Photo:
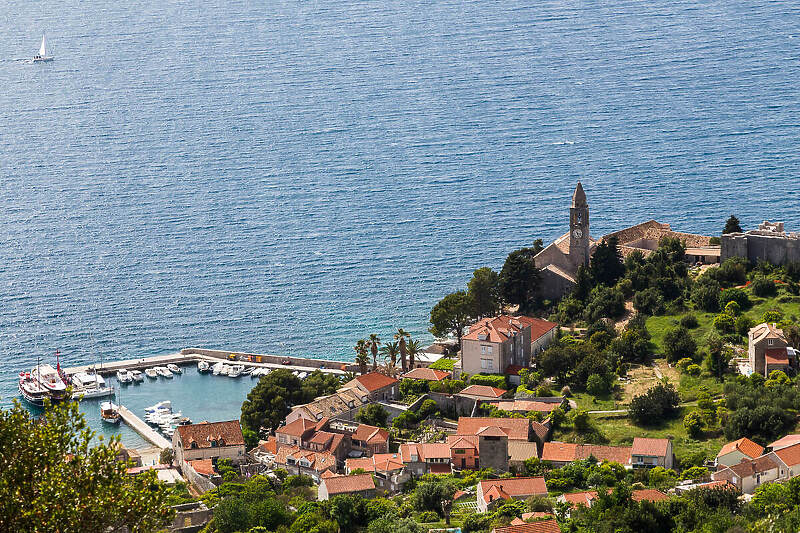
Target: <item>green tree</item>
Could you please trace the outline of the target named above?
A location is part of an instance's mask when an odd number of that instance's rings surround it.
[[[397,519],[389,518],[380,518],[370,522],[367,529],[367,533],[424,533],[428,530],[410,518],[401,518]]]
[[[673,415],[677,410],[680,400],[677,392],[671,384],[658,383],[652,387],[645,393],[641,395],[634,396],[629,407],[629,415],[634,422],[641,425],[657,425]]]
[[[534,262],[534,257],[540,250],[539,246],[534,248],[525,248],[511,252],[507,257],[499,275],[501,292],[503,299],[513,305],[519,306],[519,311],[524,312],[530,307],[540,280],[540,273]]]
[[[172,511],[167,504],[169,494],[166,486],[157,481],[154,470],[130,477],[125,471],[130,465],[117,460],[118,438],[92,443],[94,436],[74,401],[46,407],[41,417],[36,419],[16,401],[8,410],[0,410],[0,521],[0,531],[20,533],[44,531],[102,531],[126,528],[132,532],[154,531],[165,526],[172,519]]]
[[[734,233],[741,233],[742,231],[739,220],[736,216],[732,214],[726,222],[722,234]]]
[[[698,439],[702,437],[704,426],[704,419],[701,413],[697,410],[693,410],[684,417],[683,423],[689,435],[693,438]]]
[[[603,284],[609,287],[613,286],[625,273],[625,268],[618,247],[618,239],[612,236],[607,240],[603,240],[596,246],[590,266],[592,277],[596,283]]]
[[[694,358],[696,354],[697,345],[689,330],[682,326],[670,330],[665,333],[663,342],[664,352],[669,362],[675,362],[684,357]]]
[[[406,348],[409,360],[409,369],[413,369],[415,367],[416,357],[422,352],[423,348],[421,342],[417,339],[408,341]]]
[[[368,347],[367,341],[364,339],[359,339],[353,349],[356,353],[355,360],[356,363],[359,367],[359,371],[362,375],[366,373],[367,367],[369,364]]]
[[[587,380],[587,392],[596,397],[608,395],[610,387],[606,376],[597,374],[591,374]]]
[[[454,479],[445,478],[433,481],[426,481],[418,484],[414,491],[412,501],[415,509],[419,511],[434,511],[443,516],[442,503],[443,500],[452,499],[457,487]]]
[[[361,408],[360,408],[356,416],[356,420],[364,424],[382,427],[386,427],[388,417],[388,413],[384,407],[377,403],[373,403]]]
[[[368,345],[372,356],[373,366],[373,371],[377,371],[377,358],[381,342],[380,338],[377,334],[373,333],[369,335]]]
[[[462,291],[457,291],[446,296],[435,305],[431,311],[430,318],[430,322],[431,326],[429,330],[434,336],[441,338],[445,337],[449,334],[454,334],[457,338],[460,347],[462,334],[471,319],[471,311],[473,307],[470,299],[466,292]]]
[[[493,316],[497,313],[500,308],[501,299],[499,274],[488,267],[483,267],[473,271],[473,276],[467,285],[468,290],[467,293],[471,300],[473,307],[471,314],[477,318]]]
[[[411,335],[402,328],[398,328],[397,332],[394,335],[394,339],[398,342],[398,346],[401,358],[401,364],[403,372],[405,372],[408,370],[407,359],[407,340]]]
[[[381,347],[380,351],[384,356],[384,360],[388,369],[390,374],[394,373],[396,369],[397,358],[400,352],[399,347],[399,343],[395,342],[389,343],[388,342],[382,347]]]

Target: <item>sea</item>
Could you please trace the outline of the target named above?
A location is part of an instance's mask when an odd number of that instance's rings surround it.
[[[385,340],[400,326],[427,343],[429,308],[446,293],[464,287],[474,268],[500,268],[507,254],[540,238],[548,242],[566,231],[571,193],[579,179],[587,190],[593,236],[653,218],[681,231],[718,234],[732,212],[750,229],[766,218],[800,231],[800,2],[774,0],[629,0],[581,2],[504,0],[307,0],[41,1],[6,0],[0,7],[0,406],[16,397],[16,374],[59,351],[65,365],[170,353],[191,346],[325,358],[351,358],[355,342],[375,331]],[[189,371],[184,377],[123,388],[121,401],[142,406],[168,398],[195,419],[234,419],[252,381],[196,376]],[[37,50],[44,33],[55,61],[36,65],[27,61]]]

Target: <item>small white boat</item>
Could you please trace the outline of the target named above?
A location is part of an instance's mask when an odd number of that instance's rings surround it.
[[[201,361],[198,361],[197,366],[198,372],[203,373],[208,372],[210,368],[210,366],[208,362],[203,360],[199,360]]]
[[[219,375],[225,365],[222,361],[215,363],[212,367],[212,374],[215,375]]]
[[[303,379],[307,377],[307,373],[305,372],[301,372],[298,374],[298,378],[302,380]]]
[[[84,399],[108,396],[114,394],[114,389],[107,386],[102,376],[96,373],[82,372],[78,372],[71,377],[71,383],[73,387],[73,396],[79,400]]]
[[[33,63],[40,62],[46,62],[54,60],[53,55],[49,56],[47,54],[46,38],[44,34],[41,43],[38,54],[35,55],[32,59]]]
[[[165,409],[171,411],[172,407],[171,405],[171,401],[167,400],[158,403],[152,406],[144,408],[147,413],[154,412]]]
[[[232,365],[229,370],[228,375],[229,377],[234,378],[238,378],[244,370],[245,369],[244,365]]]
[[[162,366],[157,366],[159,367],[155,367],[155,369],[159,376],[160,376],[171,379],[173,376],[172,372],[170,372],[167,368]]]
[[[101,417],[103,421],[108,423],[115,424],[119,423],[121,417],[119,413],[118,406],[112,402],[108,401],[101,403],[100,408],[101,413]]]
[[[153,368],[148,368],[145,370],[145,374],[148,378],[153,379],[157,379],[158,375],[157,371]]]
[[[132,377],[127,370],[123,368],[124,369],[119,369],[116,373],[117,381],[124,384],[130,383],[133,381]]]
[[[170,363],[166,365],[169,370],[173,373],[177,374],[181,374],[182,370],[178,365]]]
[[[144,381],[144,376],[142,372],[138,370],[130,370],[129,373],[133,381],[137,383],[140,383]]]
[[[226,364],[223,364],[222,368],[219,373],[221,375],[228,376],[231,370],[231,366]]]

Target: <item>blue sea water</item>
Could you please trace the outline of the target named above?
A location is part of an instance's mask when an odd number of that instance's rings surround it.
[[[732,212],[749,228],[763,219],[781,219],[800,230],[800,3],[760,0],[543,2],[458,0],[326,1],[28,1],[10,0],[0,5],[0,392],[4,406],[15,393],[15,373],[60,349],[67,364],[168,353],[190,345],[327,358],[351,357],[354,341],[374,331],[386,337],[399,326],[426,340],[428,309],[446,292],[463,287],[473,269],[486,265],[498,268],[509,250],[564,233],[570,194],[578,178],[587,190],[594,236],[653,217],[683,231],[715,233]],[[57,60],[36,65],[17,60],[35,53],[45,30]]]

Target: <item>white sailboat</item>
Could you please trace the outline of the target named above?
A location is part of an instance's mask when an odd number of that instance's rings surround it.
[[[46,37],[47,36],[43,35],[42,40],[38,54],[33,57],[32,62],[46,62],[54,60],[53,56],[48,56],[47,54]]]

